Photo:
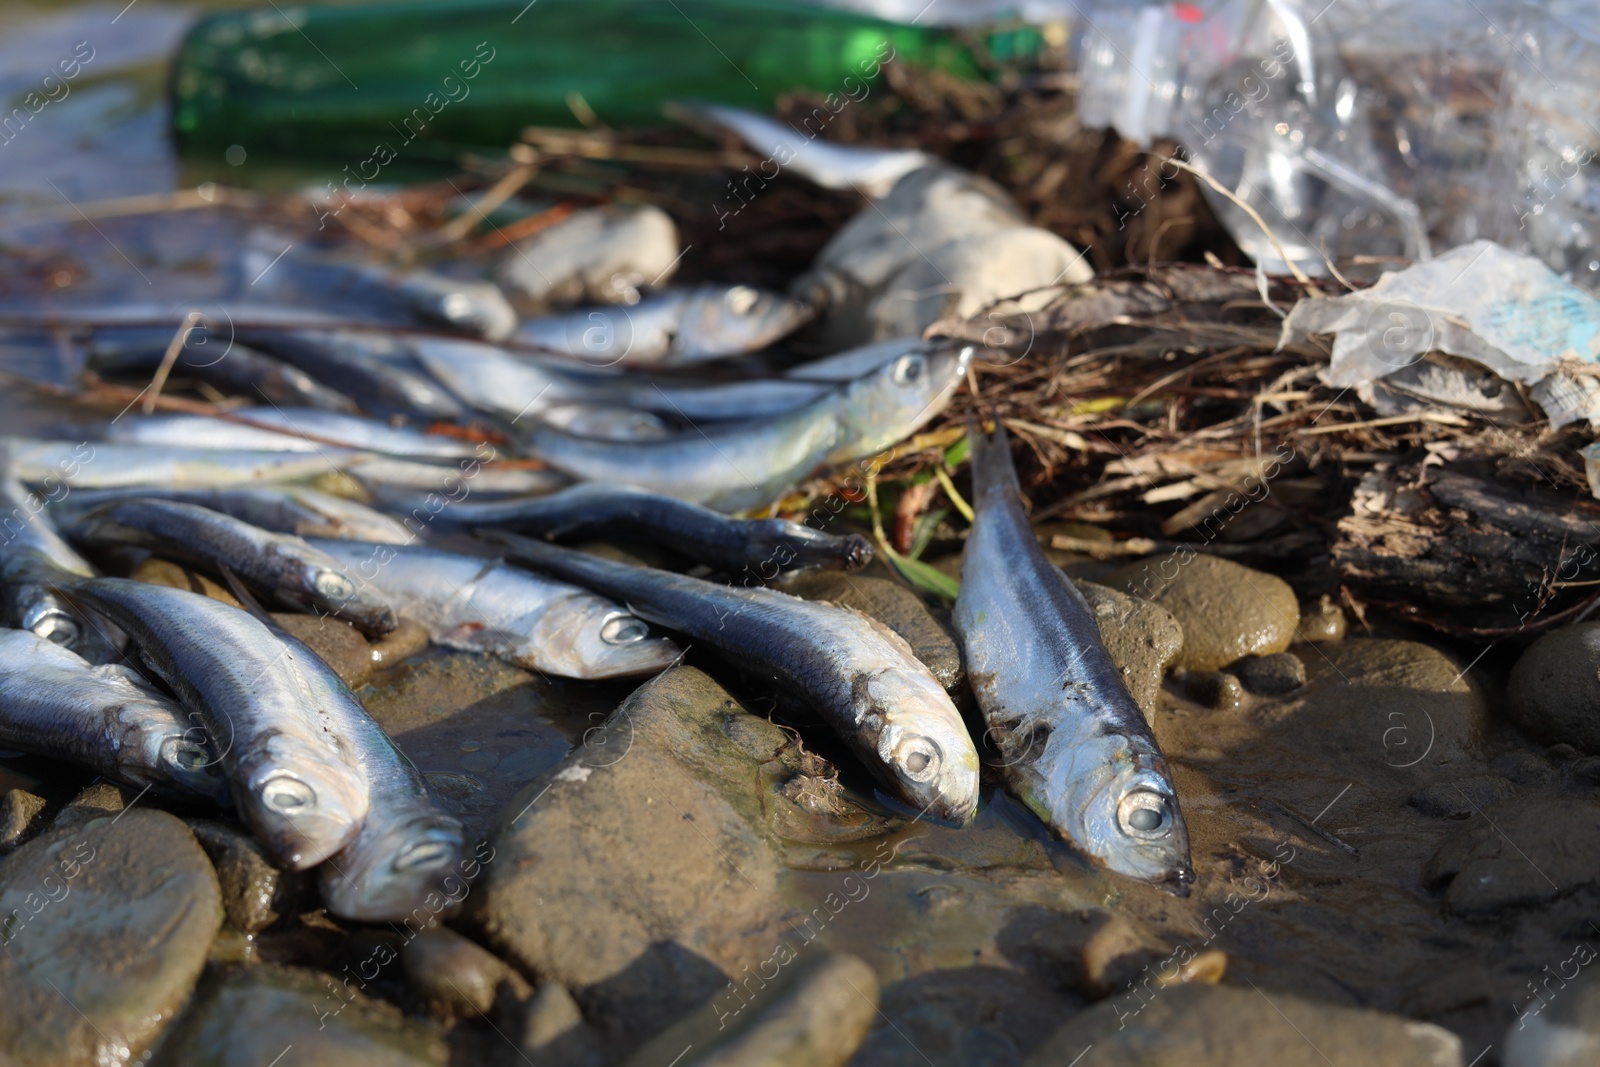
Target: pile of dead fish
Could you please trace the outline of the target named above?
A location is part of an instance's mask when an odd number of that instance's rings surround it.
[[[133,786],[230,806],[284,868],[317,868],[327,908],[350,919],[405,917],[464,860],[465,833],[340,678],[266,609],[341,618],[375,639],[411,619],[439,646],[488,654],[549,674],[587,680],[647,674],[672,665],[682,637],[808,702],[894,799],[936,819],[964,823],[978,805],[978,751],[950,696],[898,635],[862,613],[765,588],[778,571],[813,566],[860,568],[873,554],[864,537],[778,519],[729,516],[768,505],[815,472],[883,453],[941,411],[976,355],[971,347],[919,339],[922,327],[967,305],[906,303],[928,259],[903,234],[940,235],[937,255],[958,275],[983,242],[1023,226],[997,189],[926,160],[845,156],[809,161],[818,181],[835,172],[886,191],[786,297],[737,285],[652,290],[671,269],[672,221],[654,207],[582,211],[512,252],[490,280],[300,256],[293,285],[263,286],[232,309],[229,337],[145,319],[136,307],[85,314],[72,333],[86,368],[100,375],[168,372],[251,402],[193,414],[124,412],[85,440],[0,438],[4,652],[0,657],[0,746],[72,761]],[[979,700],[1016,794],[1065,838],[1115,870],[1183,888],[1190,874],[1187,840],[1168,771],[1079,594],[1043,557],[1023,514],[1006,442],[974,431],[976,513],[955,617]],[[755,377],[689,379],[671,369],[766,348],[812,320],[828,356]],[[141,553],[175,561],[227,581],[241,607],[186,590],[100,574],[90,559],[123,574]],[[554,542],[623,535],[655,543],[708,577],[611,561]],[[348,322],[316,309],[316,292],[399,307],[426,330]],[[1063,245],[1037,257],[1040,285],[1074,269]],[[583,299],[603,302],[519,321],[507,291],[524,307]]]

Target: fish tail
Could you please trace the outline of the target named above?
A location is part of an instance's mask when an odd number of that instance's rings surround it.
[[[974,495],[980,498],[992,494],[1011,494],[1019,492],[1020,488],[1010,452],[1008,435],[1000,421],[995,417],[993,435],[986,434],[977,420],[968,420],[968,437],[971,443],[971,467]]]

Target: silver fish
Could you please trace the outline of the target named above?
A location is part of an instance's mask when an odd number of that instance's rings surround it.
[[[1019,490],[1003,427],[992,440],[974,427],[970,432],[976,516],[964,550],[960,591],[953,613],[974,694],[1004,759],[1009,786],[1045,823],[1080,850],[1118,873],[1166,884],[1184,896],[1193,880],[1187,833],[1169,771],[1148,724],[1103,644],[1095,616],[1077,589],[1046,558],[1022,509]]]
[[[144,486],[79,490],[50,505],[47,513],[61,526],[69,526],[95,508],[113,501],[141,498],[172,500],[197,505],[231,516],[263,529],[305,537],[321,537],[407,545],[417,539],[417,534],[400,521],[365,504],[302,486],[249,486],[215,489],[166,489]]]
[[[814,706],[893,795],[941,820],[962,823],[975,813],[978,790],[978,757],[962,719],[947,694],[902,638],[876,620],[852,609],[802,599],[767,588],[737,588],[657,570],[613,562],[516,535],[491,530],[487,535],[513,558],[627,604],[640,617],[709,645],[749,672],[779,683]]]
[[[728,106],[707,103],[689,102],[668,104],[668,115],[720,139],[723,131],[732,131],[754,152],[824,188],[855,191],[873,200],[885,196],[901,176],[939,161],[923,151],[838,144],[816,138],[819,130],[810,130],[810,119],[803,120],[800,127],[785,125],[763,115]]]
[[[466,848],[465,830],[459,820],[442,809],[417,769],[330,670],[307,671],[307,682],[320,707],[326,708],[330,728],[352,749],[368,784],[369,809],[359,832],[344,848],[321,864],[317,871],[323,902],[331,913],[347,919],[372,922],[404,920],[435,894],[451,898],[466,886],[457,870]],[[290,634],[274,629],[275,634],[298,660],[317,660],[314,653]]]
[[[466,526],[497,527],[558,540],[586,535],[606,539],[616,535],[660,544],[701,563],[728,573],[749,572],[758,582],[773,578],[783,569],[821,566],[857,570],[869,563],[873,553],[870,541],[857,534],[833,534],[781,518],[735,519],[695,504],[637,489],[588,483],[573,486],[543,497],[456,505],[448,514],[449,522]]]
[[[227,790],[214,759],[204,745],[205,733],[189,722],[181,708],[128,667],[111,664],[93,666],[69,649],[26,630],[0,630],[0,747],[75,763],[133,786],[226,802]]]
[[[355,415],[303,408],[265,407],[234,408],[221,415],[177,414],[125,415],[106,428],[107,441],[238,450],[318,452],[329,447],[361,450],[407,458],[458,459],[475,455],[473,443]]]
[[[291,329],[259,326],[239,326],[238,338],[316,377],[321,382],[357,400],[365,412],[382,417],[394,415],[446,421],[465,421],[466,408],[423,370],[416,359],[412,339],[376,329],[344,328]]]
[[[532,453],[575,479],[642,488],[728,512],[767,504],[823,465],[845,463],[883,451],[938,413],[960,382],[975,351],[970,347],[942,347],[929,352],[911,352],[805,406],[767,420],[699,426],[656,442],[621,442],[588,440],[548,426],[534,426],[525,441]]]
[[[368,635],[377,636],[393,631],[399,623],[393,605],[354,580],[336,560],[294,535],[270,532],[228,515],[193,504],[152,498],[137,498],[105,504],[83,516],[68,532],[76,542],[103,548],[124,545],[141,547],[157,554],[214,569],[226,569],[291,610],[330,614],[347,619]]]
[[[227,391],[280,404],[354,413],[359,408],[349,397],[318,382],[312,375],[244,344],[221,337],[212,340],[203,327],[193,328],[171,371],[172,377],[197,379]],[[155,373],[174,334],[173,328],[131,327],[97,331],[88,345],[88,367],[101,373]]]
[[[682,247],[674,221],[667,213],[652,205],[614,203],[574,211],[566,218],[513,245],[498,263],[494,277],[503,287],[527,299],[540,302],[569,303],[585,298],[604,303],[636,304],[641,286],[655,286],[670,278],[680,261]]]
[[[369,784],[353,750],[334,730],[334,701],[356,701],[319,658],[287,645],[247,612],[200,594],[123,579],[78,579],[62,586],[63,593],[107,616],[129,635],[146,663],[206,730],[208,746],[219,758],[239,815],[280,865],[296,870],[309,868],[333,855],[352,840],[369,812]]]
[[[84,616],[50,589],[59,572],[86,577],[95,573],[89,563],[63,541],[46,515],[49,503],[68,494],[66,486],[57,478],[43,496],[28,492],[13,475],[11,452],[0,443],[0,601],[5,623],[71,648],[97,663],[109,659],[121,640],[98,620]]]
[[[11,437],[0,439],[0,447],[9,448],[15,476],[23,483],[49,489],[54,483],[74,489],[148,485],[168,487],[214,487],[314,479],[331,471],[329,456],[346,454],[331,449],[321,454],[213,450],[181,447],[100,442],[73,442]]]
[[[405,616],[423,624],[436,644],[451,648],[488,653],[519,666],[565,677],[596,679],[659,672],[680,654],[671,640],[650,635],[648,625],[616,604],[579,588],[511,567],[501,561],[426,548],[313,540],[312,545],[343,563],[357,578],[397,604]]]
[[[705,286],[655,294],[630,307],[592,307],[525,321],[514,336],[517,341],[577,358],[592,366],[635,365],[678,365],[755,351],[777,341],[810,320],[814,312],[808,305],[784,296],[743,286]]]

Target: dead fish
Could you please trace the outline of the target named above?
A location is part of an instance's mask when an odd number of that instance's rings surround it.
[[[633,488],[587,483],[540,497],[458,505],[447,514],[450,522],[466,526],[496,527],[553,539],[620,536],[664,545],[694,560],[730,574],[746,570],[759,582],[775,577],[783,570],[820,566],[857,571],[872,560],[872,544],[859,534],[832,534],[784,519],[735,519],[698,505]]]
[[[647,624],[618,605],[579,588],[508,566],[500,560],[420,547],[374,545],[318,540],[311,544],[339,561],[362,582],[395,603],[403,614],[427,627],[433,642],[447,647],[487,653],[526,668],[566,677],[596,679],[651,673],[664,669],[680,654],[672,641],[651,634]]]
[[[74,541],[101,548],[130,544],[163,556],[217,570],[226,570],[291,610],[330,614],[347,619],[371,637],[393,632],[399,622],[394,606],[353,579],[339,562],[294,535],[270,532],[228,515],[193,504],[152,498],[137,498],[107,503],[85,514],[68,532]]]
[[[415,356],[411,339],[380,330],[344,327],[304,329],[242,325],[236,330],[239,339],[312,375],[320,381],[357,400],[365,412],[380,417],[400,416],[424,420],[466,422],[467,408],[422,369]]]
[[[316,452],[329,447],[360,450],[401,457],[442,460],[466,458],[475,455],[474,443],[356,415],[306,408],[266,407],[233,408],[216,416],[183,413],[127,414],[108,427],[106,439],[117,442],[243,450]]]
[[[0,747],[75,763],[135,787],[226,802],[227,790],[215,760],[205,745],[205,733],[189,722],[181,708],[131,669],[113,664],[93,666],[69,649],[26,630],[0,630]]]
[[[188,591],[116,578],[91,578],[62,582],[62,593],[108,617],[129,635],[145,662],[205,729],[208,748],[218,757],[239,814],[277,862],[294,871],[308,868],[330,857],[354,838],[369,810],[368,782],[352,749],[334,730],[329,700],[355,700],[319,658],[284,643],[262,623],[236,607]],[[310,677],[323,676],[315,686]]]
[[[587,308],[525,321],[514,336],[517,341],[576,358],[592,366],[634,365],[668,366],[708,360],[759,350],[792,333],[812,317],[813,309],[797,300],[741,285],[727,286],[705,285],[694,288],[658,293],[630,307]]]
[[[459,820],[442,809],[419,770],[330,670],[307,672],[312,694],[319,706],[326,709],[330,727],[352,749],[368,784],[369,809],[358,834],[317,869],[323,902],[330,912],[345,919],[370,922],[403,920],[438,897],[453,899],[467,888],[458,871],[466,849],[466,831]],[[295,638],[279,630],[275,634],[300,660],[316,658],[314,653]]]
[[[1004,429],[998,427],[993,440],[974,427],[970,429],[976,517],[964,549],[961,587],[953,614],[975,696],[1003,757],[1008,786],[1044,822],[1082,852],[1119,873],[1167,885],[1183,896],[1194,879],[1188,838],[1171,775],[1148,724],[1103,643],[1094,613],[1074,585],[1046,558],[1024,513]]]
[[[937,158],[919,150],[836,144],[816,137],[815,133],[799,130],[763,115],[730,106],[697,102],[669,103],[665,109],[668,115],[719,139],[725,131],[735,133],[754,153],[825,188],[855,191],[873,200],[885,196],[899,179],[914,170],[940,162]]]
[[[937,818],[961,824],[974,815],[978,791],[978,759],[971,738],[948,695],[899,636],[875,620],[852,609],[808,601],[766,588],[738,588],[662,571],[613,562],[514,534],[483,530],[483,536],[504,547],[512,558],[627,604],[639,617],[713,647],[745,671],[782,685],[814,707],[894,796]]]
[[[545,425],[530,429],[524,443],[534,455],[576,479],[616,485],[631,485],[728,512],[766,504],[823,465],[844,463],[877,453],[899,441],[941,410],[963,377],[975,350],[969,346],[941,346],[927,352],[909,352],[872,372],[801,407],[769,419],[702,425],[660,440],[644,442],[599,441],[579,437]]]
[[[359,407],[348,396],[317,381],[311,374],[237,341],[208,337],[198,328],[190,332],[196,339],[184,345],[170,372],[174,378],[193,378],[222,390],[283,405],[354,413]],[[97,331],[88,345],[88,367],[99,373],[153,374],[161,363],[174,332],[173,328],[132,327]]]
[[[140,498],[172,500],[195,505],[226,514],[262,529],[305,537],[320,537],[397,544],[411,543],[419,536],[399,520],[359,502],[303,486],[249,486],[215,489],[162,489],[157,487],[137,486],[111,489],[82,489],[51,505],[49,512],[62,526],[69,526],[89,511],[112,501]]]

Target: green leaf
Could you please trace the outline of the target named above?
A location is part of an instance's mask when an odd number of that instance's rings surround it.
[[[890,563],[903,578],[916,588],[950,602],[955,600],[959,592],[960,584],[958,580],[921,561],[902,556],[885,546],[880,546],[886,549],[885,554]]]
[[[943,461],[945,468],[950,471],[956,470],[960,465],[969,459],[971,447],[970,438],[964,435],[961,439],[946,450]]]

